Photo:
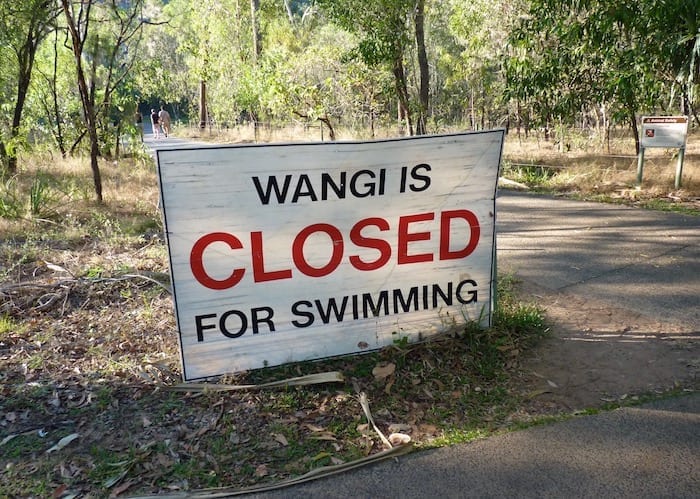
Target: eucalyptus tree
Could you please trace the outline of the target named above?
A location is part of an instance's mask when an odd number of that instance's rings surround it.
[[[400,116],[405,118],[409,134],[413,135],[414,131],[405,59],[407,51],[411,43],[412,30],[415,26],[410,22],[416,12],[416,0],[317,0],[330,19],[341,27],[358,36],[359,42],[350,55],[361,58],[369,67],[388,67],[394,77],[396,94],[398,99]]]
[[[420,77],[419,90],[419,113],[417,123],[417,135],[423,135],[427,133],[426,122],[429,110],[430,80],[430,74],[429,63],[426,49],[425,20],[425,0],[416,0],[415,9],[414,21],[417,57],[418,61]]]
[[[507,63],[510,96],[529,102],[544,122],[554,117],[567,122],[583,109],[608,105],[616,118],[629,124],[639,152],[638,113],[669,109],[669,97],[673,82],[683,82],[682,88],[688,95],[697,76],[697,64],[700,53],[700,35],[698,31],[698,0],[633,0],[626,2],[607,0],[580,0],[566,4],[553,0],[530,0],[528,11],[511,35],[510,41],[513,51]]]
[[[243,95],[250,112],[256,111],[250,89],[256,78],[256,52],[261,48],[256,37],[262,34],[251,36],[252,4],[241,0],[202,0],[194,3],[189,0],[173,0],[163,7],[163,15],[167,22],[160,31],[160,36],[170,39],[174,50],[159,54],[153,54],[155,58],[163,61],[163,68],[166,72],[174,70],[173,61],[177,59],[177,66],[182,68],[181,74],[174,77],[173,83],[179,82],[179,89],[187,101],[194,102],[201,85],[206,85],[207,99],[207,114],[218,121],[229,121],[236,116]],[[207,116],[202,116],[202,121],[207,121]],[[189,81],[182,81],[184,76]]]
[[[74,56],[75,68],[82,107],[90,143],[90,158],[96,197],[98,202],[103,202],[101,175],[98,160],[101,155],[100,132],[107,136],[107,132],[114,110],[112,103],[113,95],[128,77],[136,59],[142,31],[142,0],[83,0],[77,1],[61,0],[67,28],[70,36],[70,47]]]
[[[517,2],[510,0],[474,0],[467,2],[460,0],[447,0],[433,4],[430,20],[434,37],[433,51],[441,94],[436,94],[437,116],[450,120],[467,120],[473,130],[504,123],[502,107],[498,99],[503,93],[503,78],[501,62],[509,27],[517,13]]]
[[[649,25],[647,49],[658,54],[655,59],[657,63],[656,67],[660,79],[669,83],[674,90],[671,94],[671,99],[676,93],[680,95],[680,111],[693,115],[696,123],[700,125],[696,103],[698,96],[697,90],[700,83],[700,5],[697,0],[658,0],[646,2],[642,15]]]
[[[39,45],[53,28],[55,19],[59,12],[52,0],[26,0],[19,2],[12,0],[0,0],[0,53],[3,69],[1,76],[4,80],[6,103],[12,103],[11,120],[9,126],[3,126],[0,132],[0,153],[1,171],[12,174],[17,170],[17,151],[19,142],[27,135],[21,131],[22,117],[32,76],[35,58]],[[14,92],[8,90],[7,86],[15,88]],[[5,121],[5,113],[3,109],[3,121]]]
[[[86,133],[81,111],[80,97],[75,84],[75,78],[71,71],[73,65],[72,54],[65,49],[66,31],[59,26],[41,45],[37,54],[33,78],[28,101],[27,120],[33,123],[37,132],[41,123],[41,140],[47,135],[52,137],[55,145],[64,157],[69,153],[73,153]]]

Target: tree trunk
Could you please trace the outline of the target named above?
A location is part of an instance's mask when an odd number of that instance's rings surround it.
[[[13,174],[17,172],[17,157],[16,148],[14,142],[20,136],[21,119],[31,79],[33,65],[39,41],[41,40],[41,34],[35,32],[33,27],[30,27],[25,43],[17,53],[18,64],[19,68],[17,84],[17,98],[15,102],[12,124],[10,134],[12,146],[7,152],[7,167],[8,173]]]
[[[628,109],[628,119],[630,120],[630,124],[632,129],[635,141],[635,153],[638,155],[640,151],[641,147],[638,127],[637,124],[636,117],[635,113],[633,109]]]
[[[56,125],[56,130],[55,134],[57,143],[63,157],[65,157],[67,152],[65,146],[61,121],[57,90],[58,57],[58,30],[55,31],[54,46],[54,59],[51,92],[53,100],[53,112]]]
[[[91,152],[90,156],[91,162],[91,167],[95,189],[96,197],[99,204],[103,204],[103,198],[101,176],[98,163],[99,151],[99,143],[96,130],[93,126],[89,130],[91,146]]]
[[[71,36],[72,47],[76,64],[76,71],[78,79],[78,85],[87,129],[91,145],[90,149],[91,167],[93,175],[94,184],[97,201],[101,204],[103,201],[101,177],[98,161],[99,153],[99,140],[97,132],[97,123],[94,102],[90,97],[94,97],[94,80],[89,90],[82,64],[82,57],[84,41],[81,36],[70,9],[69,0],[61,0],[67,22],[67,26]],[[89,14],[87,14],[85,19],[89,18]]]
[[[8,161],[7,154],[4,142],[0,140],[0,179],[4,179],[8,175],[7,162]]]
[[[199,125],[200,129],[204,129],[206,127],[207,119],[206,90],[206,82],[200,81],[199,106]]]
[[[293,25],[294,23],[293,13],[291,8],[290,1],[288,0],[284,0],[284,4],[289,22]]]
[[[427,133],[426,124],[429,106],[429,66],[426,51],[425,43],[424,16],[425,0],[418,0],[416,5],[415,22],[415,32],[420,75],[420,81],[419,102],[420,100],[419,114],[416,127],[416,131],[417,135],[423,135]]]
[[[262,52],[262,40],[259,25],[258,17],[258,13],[260,5],[260,0],[250,0],[251,6],[251,20],[252,32],[253,50],[253,54],[255,62],[257,62]]]
[[[332,142],[336,140],[336,136],[335,131],[331,123],[330,119],[326,116],[327,117],[319,117],[318,120],[320,121],[328,127],[329,131],[329,138]]]
[[[397,89],[399,104],[399,114],[404,117],[405,117],[409,136],[414,136],[413,127],[409,105],[409,99],[405,73],[401,57],[400,55],[394,62],[393,72]]]

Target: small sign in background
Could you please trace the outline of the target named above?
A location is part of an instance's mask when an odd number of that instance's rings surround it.
[[[637,179],[637,184],[641,186],[643,175],[645,149],[650,147],[663,148],[678,148],[679,150],[675,179],[675,188],[679,189],[681,185],[682,171],[687,137],[688,123],[688,116],[652,116],[650,117],[642,117],[641,124],[641,128],[640,149],[638,158]]]
[[[685,147],[688,127],[688,116],[657,116],[655,117],[642,117],[642,126],[641,147],[680,148]]]

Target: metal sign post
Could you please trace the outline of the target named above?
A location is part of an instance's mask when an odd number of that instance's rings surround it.
[[[679,148],[679,153],[675,179],[675,188],[680,189],[685,148],[687,136],[688,120],[688,116],[655,116],[655,117],[642,117],[641,144],[638,161],[637,176],[637,184],[641,185],[643,175],[644,155],[646,147]]]

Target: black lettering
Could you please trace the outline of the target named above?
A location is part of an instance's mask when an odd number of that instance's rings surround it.
[[[375,305],[371,293],[366,293],[362,295],[363,301],[363,318],[371,317],[368,313],[371,311],[371,315],[375,317],[382,315],[388,315],[388,291],[384,290],[379,293],[379,297]]]
[[[469,290],[467,294],[468,299],[464,299],[462,296],[462,288],[468,284],[475,288],[478,284],[473,280],[469,279],[460,282],[457,287],[455,293],[457,300],[462,304],[467,304],[474,303],[478,301],[477,293],[476,289]]]
[[[400,188],[399,192],[402,193],[406,191],[407,170],[407,166],[403,166],[401,169],[401,175]]]
[[[421,175],[419,172],[422,170],[431,171],[430,165],[426,164],[420,164],[413,167],[411,171],[411,178],[420,182],[412,183],[409,185],[410,189],[414,192],[420,192],[425,190],[429,188],[431,181],[430,177],[426,175]]]
[[[268,181],[264,192],[258,176],[254,176],[252,179],[259,197],[263,205],[269,204],[273,189],[279,205],[285,202],[291,182],[292,175],[286,175],[285,178],[283,187],[281,191],[277,182],[277,178],[274,176],[268,177]]]
[[[322,173],[321,177],[322,187],[322,199],[327,201],[328,197],[328,187],[330,186],[334,192],[338,199],[344,199],[346,194],[345,192],[346,186],[346,172],[341,172],[340,177],[340,183],[336,184],[333,180],[330,174],[326,173]]]
[[[357,189],[358,185],[359,178],[364,175],[370,176],[368,177],[374,180],[375,174],[370,170],[362,170],[357,172],[351,177],[350,186],[350,190],[352,194],[356,197],[361,198],[371,196],[373,196],[375,192],[375,182],[368,182],[362,185],[366,189],[363,193]]]
[[[313,201],[317,201],[318,199],[315,193],[312,185],[307,174],[300,175],[291,203],[297,203],[301,196],[307,196]]]
[[[433,284],[433,297],[432,308],[438,308],[438,295],[441,297],[446,306],[452,306],[452,282],[449,282],[448,285],[447,293],[444,293],[440,286],[437,284]]]
[[[266,323],[271,333],[275,331],[274,321],[273,323],[272,319],[274,312],[271,307],[260,307],[258,308],[252,308],[251,311],[252,320],[253,334],[257,334],[259,331],[259,323]],[[261,316],[258,314],[262,314],[263,313],[266,315]]]
[[[241,336],[246,332],[248,325],[248,321],[246,316],[244,313],[237,310],[230,310],[223,313],[220,318],[219,323],[219,328],[223,335],[229,338],[237,338]],[[228,318],[233,315],[237,316],[240,320],[240,326],[237,332],[231,332],[226,325]]]
[[[342,322],[347,304],[348,300],[346,295],[342,300],[342,304],[339,309],[335,298],[331,298],[328,302],[326,309],[324,311],[323,305],[320,300],[316,300],[316,306],[320,317],[325,325],[326,324],[330,323],[331,313],[335,316],[335,322]]]
[[[204,331],[217,328],[215,324],[203,324],[203,319],[211,319],[216,318],[216,314],[207,314],[203,315],[195,316],[195,320],[197,336],[197,342],[204,342]]]
[[[401,307],[401,312],[407,312],[411,310],[418,310],[418,287],[412,287],[409,291],[407,299],[405,300],[401,289],[393,289],[394,301],[393,313],[399,313],[399,304]]]
[[[298,328],[304,328],[312,325],[314,321],[314,315],[312,312],[299,310],[302,307],[312,308],[312,303],[309,301],[303,300],[294,303],[291,309],[294,315],[303,317],[307,320],[303,322],[296,320],[292,321],[293,325]]]

